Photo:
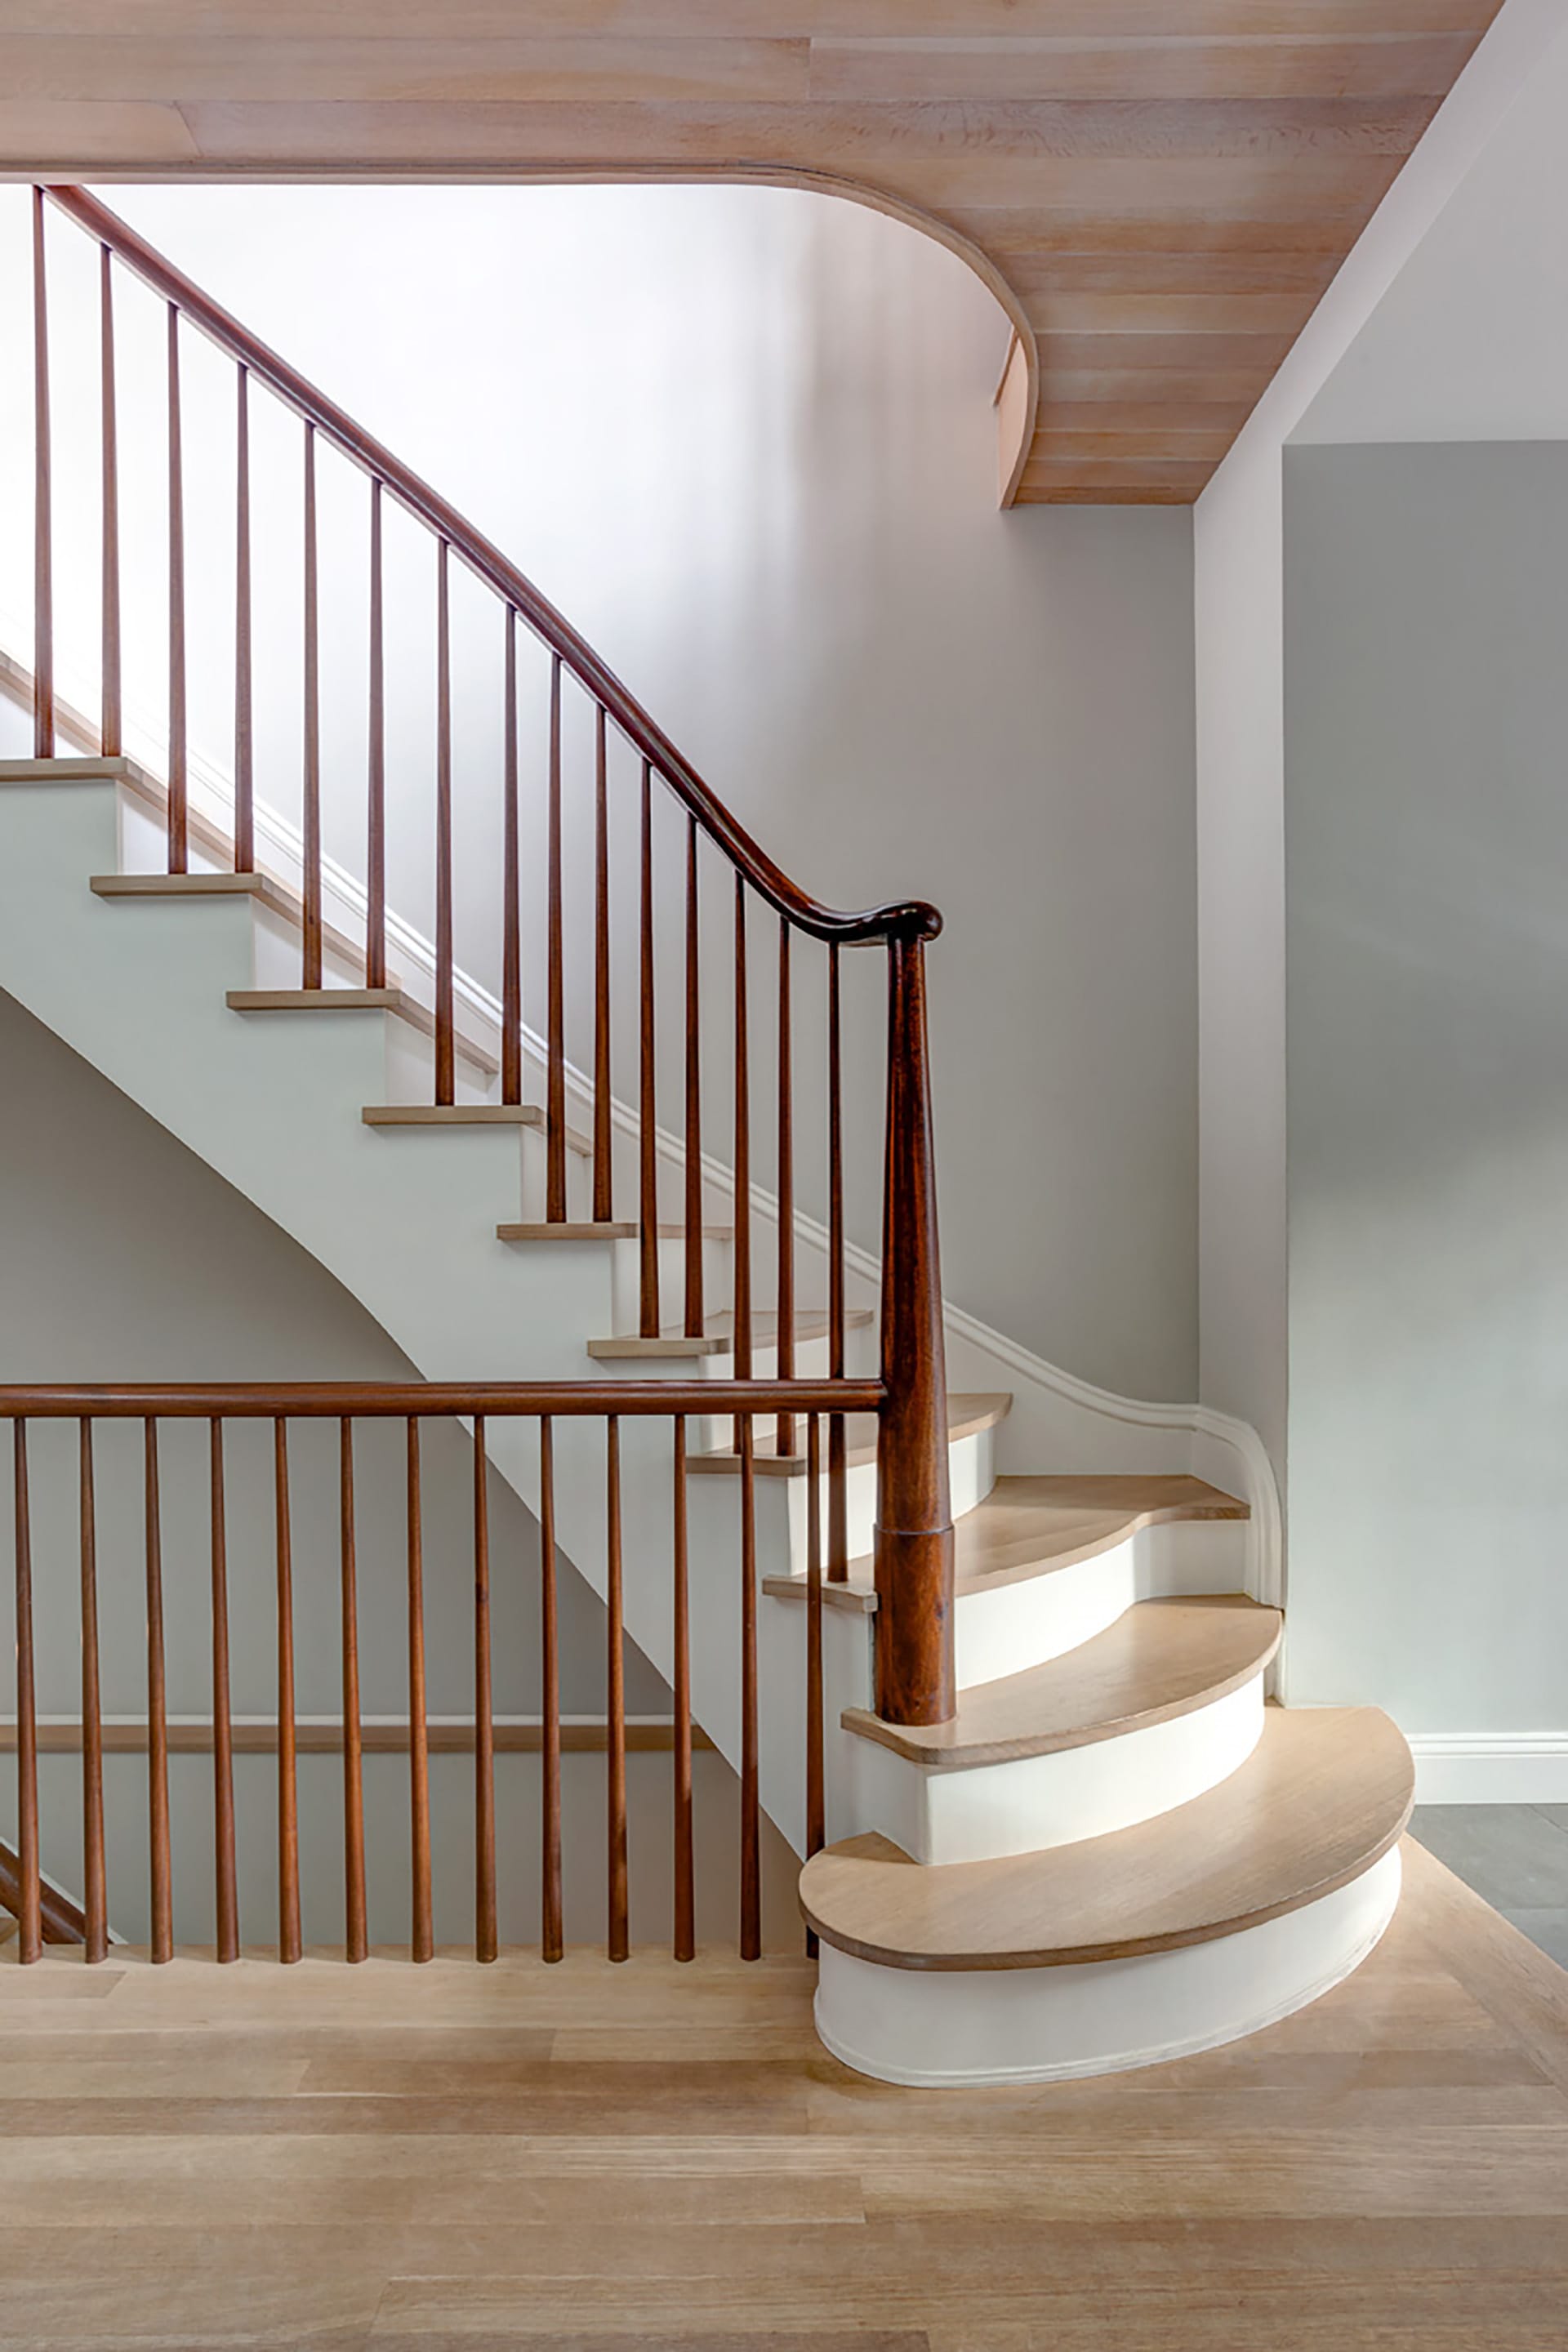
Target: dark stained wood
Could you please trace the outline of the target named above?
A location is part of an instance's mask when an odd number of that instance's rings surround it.
[[[750,1379],[752,1362],[748,987],[745,879],[739,872],[735,877],[734,995],[732,1320],[731,1341],[736,1379]],[[737,1420],[735,1440],[741,1445],[741,1423]]]
[[[344,1837],[345,1857],[345,1958],[357,1964],[368,1957],[368,1933],[357,1593],[357,1552],[353,1422],[345,1416],[340,1423],[340,1558]]]
[[[97,1548],[92,1423],[85,1415],[79,1422],[79,1508],[83,1839],[83,1893],[86,1958],[89,1962],[103,1960],[108,1949],[107,1887],[104,1830],[100,1643],[97,1586]]]
[[[608,1727],[606,1794],[608,1875],[607,1895],[607,1955],[612,1961],[625,1961],[629,1956],[627,1809],[626,1769],[625,1654],[620,1435],[619,1422],[613,1414],[606,1420],[606,1715]]]
[[[639,960],[639,1332],[644,1338],[655,1338],[660,1330],[657,1126],[654,898],[652,840],[652,783],[649,765],[643,761],[641,778]]]
[[[758,1593],[755,1532],[754,1430],[753,1417],[747,1412],[739,1417],[742,1606],[741,1707],[741,1891],[739,1949],[742,1959],[752,1960],[761,1958],[761,1890],[757,1616]]]
[[[366,987],[378,988],[386,985],[385,915],[385,735],[384,569],[382,483],[374,476],[370,487],[369,611],[369,686],[367,759],[367,886]]]
[[[26,1423],[19,1420],[13,1424],[14,1479],[14,1583],[17,1742],[17,1853],[19,1885],[19,1960],[29,1965],[40,1957],[43,1941],[40,1869],[31,1532]]]
[[[304,437],[303,618],[302,968],[302,987],[320,989],[323,974],[323,931],[321,803],[319,637],[319,579],[315,426],[307,421]]]
[[[675,1708],[673,1783],[674,1850],[674,1958],[687,1962],[695,1957],[695,1904],[692,1784],[692,1732],[690,1694],[687,1426],[685,1416],[676,1416],[673,1426],[673,1696]]]
[[[886,1392],[881,1380],[855,1378],[838,1384],[821,1379],[782,1383],[760,1381],[620,1381],[500,1382],[256,1382],[0,1385],[0,1418],[142,1420],[153,1413],[160,1419],[257,1418],[393,1419],[491,1415],[599,1418],[608,1413],[658,1417],[686,1413],[841,1411],[847,1414],[878,1412]]]
[[[34,479],[34,752],[39,760],[54,757],[56,728],[54,686],[52,486],[46,245],[43,191],[35,187],[33,211]]]
[[[822,1475],[821,1418],[814,1413],[807,1417],[806,1438],[807,1481],[806,1706],[805,1748],[806,1804],[806,1856],[817,1853],[825,1843],[825,1779],[823,1642],[823,1563],[821,1496]]]
[[[279,1959],[287,1965],[302,1958],[299,1849],[291,1525],[286,1418],[279,1416],[274,1420],[274,1507],[277,1594],[278,1753],[278,1818],[279,1902]]]
[[[237,1961],[240,1954],[234,1790],[224,1432],[222,1418],[213,1417],[209,1433],[210,1568],[211,1583],[216,1926],[217,1959],[226,1964]]]
[[[776,1372],[782,1380],[795,1377],[795,1276],[791,931],[787,919],[779,919],[777,1078],[777,1199],[778,1204],[776,1294],[777,1320]],[[782,1412],[777,1419],[776,1447],[781,1455],[793,1452],[795,1438],[794,1416]]]
[[[542,1958],[558,1963],[563,1957],[561,1789],[561,1741],[552,1423],[547,1414],[540,1423],[540,1556],[542,1613],[541,1667],[542,1742]]]
[[[235,871],[254,871],[254,739],[248,372],[242,362],[237,369],[236,647],[234,745],[235,785]]]
[[[106,245],[100,247],[100,318],[101,568],[100,598],[101,688],[100,742],[104,757],[119,756],[122,751],[121,633],[117,415],[113,317],[112,254]]]
[[[476,1853],[476,1959],[493,1962],[499,1952],[496,1855],[488,1468],[484,1416],[477,1416],[473,1427],[474,1496]]]
[[[522,1025],[517,655],[517,614],[509,603],[505,612],[503,718],[503,780],[502,927],[503,945],[501,1099],[505,1104],[521,1103],[522,1097]]]
[[[701,1337],[704,1331],[703,1193],[701,1156],[699,835],[697,819],[691,816],[688,827],[685,959],[684,1248],[685,1307],[684,1329],[687,1337]]]
[[[881,1348],[889,1393],[879,1422],[877,1520],[873,1538],[878,1606],[875,1622],[876,1711],[889,1722],[942,1724],[956,1713],[953,1654],[954,1544],[949,1487],[948,1420],[933,1144],[928,1062],[923,941],[910,939],[889,943],[887,1180],[884,1204]]]
[[[562,665],[559,655],[552,659],[551,672],[548,768],[547,1025],[548,1029],[547,1111],[547,1221],[564,1222],[566,1215],[566,1152],[564,1059],[564,1012],[562,806]]]
[[[613,1210],[609,875],[606,756],[606,718],[603,706],[595,706],[595,1011],[593,1218],[595,1222],[612,1222]]]
[[[169,1961],[174,1956],[172,1867],[168,1773],[167,1706],[157,1421],[150,1416],[144,1423],[144,1544],[149,1739],[149,1850],[151,1874],[151,1958],[156,1964]]]
[[[29,1954],[19,1933],[16,1958],[19,1962],[39,1958],[44,1946],[78,1946],[85,1943],[85,1916],[79,1906],[41,1878],[37,1882],[38,1944]],[[21,1855],[0,1841],[0,1914],[8,1914],[21,1922],[26,1905],[25,1884],[26,1874]]]
[[[406,1423],[407,1601],[412,1893],[411,1958],[423,1964],[434,1958],[423,1561],[420,1429],[418,1419],[411,1415]]]
[[[167,311],[168,618],[169,683],[168,768],[168,854],[170,873],[185,873],[188,864],[188,772],[183,451],[179,352],[179,308],[171,300]]]
[[[845,1370],[845,1221],[843,1171],[843,1099],[839,953],[837,942],[829,943],[827,989],[829,1378],[840,1379]],[[827,1573],[829,1581],[845,1582],[848,1573],[847,1500],[847,1432],[843,1413],[831,1414],[827,1433],[828,1488]]]
[[[449,543],[442,538],[437,551],[437,611],[436,805],[435,1102],[448,1107],[455,1099],[453,883]]]

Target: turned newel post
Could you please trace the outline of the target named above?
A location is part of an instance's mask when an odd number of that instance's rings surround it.
[[[925,1011],[924,944],[941,927],[933,909],[921,909],[924,922],[890,937],[887,1149],[884,1203],[881,1347],[886,1399],[879,1422],[876,1535],[876,1710],[886,1720],[907,1724],[944,1723],[955,1714],[953,1655],[953,1533],[951,1514],[944,1357],[934,1159]]]

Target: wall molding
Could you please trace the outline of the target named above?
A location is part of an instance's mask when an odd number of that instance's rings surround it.
[[[1406,1736],[1416,1767],[1417,1804],[1568,1804],[1568,1731],[1523,1733],[1410,1733]]]

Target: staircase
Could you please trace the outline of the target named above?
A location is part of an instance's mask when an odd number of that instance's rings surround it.
[[[265,386],[306,420],[307,567],[313,567],[315,436],[350,454],[372,480],[373,615],[366,874],[358,895],[323,866],[308,635],[304,826],[296,864],[258,856],[243,529],[229,822],[194,803],[184,769],[182,629],[172,625],[168,773],[154,776],[121,749],[117,538],[105,530],[102,720],[73,715],[54,690],[44,194],[37,196],[38,631],[31,671],[14,656],[0,676],[33,721],[30,754],[0,761],[0,985],[313,1254],[393,1337],[589,1583],[741,1777],[743,1825],[761,1807],[802,1857],[801,1906],[821,1953],[818,2025],[826,2046],[863,2073],[910,2084],[1024,2082],[1130,2065],[1233,2039],[1302,2005],[1358,1964],[1393,1915],[1413,1776],[1404,1740],[1375,1709],[1290,1713],[1265,1698],[1282,1615],[1247,1592],[1247,1503],[1179,1470],[1089,1470],[1038,1459],[1009,1424],[1009,1392],[946,1390],[924,1029],[924,947],[940,924],[919,904],[834,916],[783,877],[568,625],[463,520],[90,198],[56,190],[53,202],[100,243],[106,364],[105,516],[114,515],[112,286],[123,268],[168,304],[170,418],[179,419],[179,341],[194,322],[239,369],[239,514],[248,513],[247,386]],[[439,549],[437,939],[427,959],[388,937],[378,551],[384,493],[427,525]],[[466,980],[453,941],[448,565],[455,556],[491,586],[506,610],[505,980],[498,1001]],[[839,952],[881,945],[889,970],[884,1247],[879,1276],[857,1265],[845,1238]],[[580,688],[595,712],[593,1075],[569,1066],[563,994],[562,695]],[[517,666],[520,619],[548,649],[547,1027],[522,1026]],[[607,731],[641,761],[640,1046],[635,1104],[612,1087]],[[650,793],[670,793],[688,824],[682,1131],[658,1126]],[[795,1205],[795,942],[826,950],[827,1217],[816,1223]],[[703,1121],[700,848],[735,900],[733,1085],[722,1160]],[[0,1392],[0,1414],[196,1413],[393,1411],[353,1394],[228,1399],[189,1392]],[[779,928],[772,1063],[780,1087],[765,1188],[752,1169],[753,921],[758,903]],[[611,1954],[626,1945],[624,1801],[617,1898],[612,1768]],[[24,1770],[20,1879],[40,1868]],[[758,1948],[752,1887],[741,1946]]]

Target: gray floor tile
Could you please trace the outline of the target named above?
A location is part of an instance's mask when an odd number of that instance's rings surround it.
[[[1412,1834],[1489,1903],[1503,1912],[1568,1910],[1568,1823],[1550,1817],[1568,1808],[1545,1809],[1521,1805],[1419,1806],[1412,1816]]]
[[[1564,1969],[1568,1969],[1568,1907],[1556,1908],[1527,1908],[1505,1913],[1514,1926]]]

